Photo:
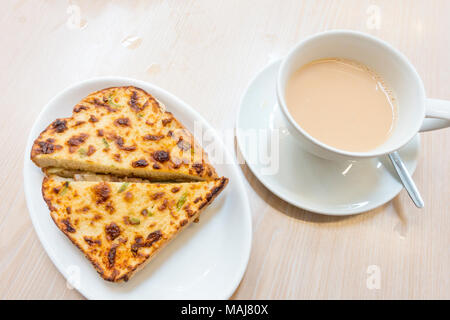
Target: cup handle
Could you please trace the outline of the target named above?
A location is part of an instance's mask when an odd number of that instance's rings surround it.
[[[422,132],[440,129],[450,127],[450,101],[437,99],[426,99],[426,113],[425,118],[419,131]]]

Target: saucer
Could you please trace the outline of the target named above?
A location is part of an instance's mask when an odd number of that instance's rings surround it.
[[[403,187],[388,157],[384,156],[376,158],[354,161],[330,161],[315,156],[303,150],[294,139],[286,128],[276,97],[276,84],[277,74],[281,61],[275,61],[263,69],[250,83],[242,98],[238,112],[236,127],[236,136],[239,149],[249,168],[262,184],[280,198],[297,207],[316,213],[331,215],[350,215],[367,211],[382,205],[395,197]],[[420,144],[420,138],[418,134],[406,146],[398,150],[410,174],[414,173],[418,160]]]

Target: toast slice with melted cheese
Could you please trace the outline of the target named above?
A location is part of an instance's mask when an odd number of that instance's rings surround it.
[[[34,142],[31,153],[31,160],[38,166],[42,168],[61,170],[65,172],[86,172],[108,174],[121,177],[137,177],[157,181],[198,181],[213,180],[217,178],[215,170],[208,160],[206,153],[194,140],[191,134],[165,107],[144,90],[134,87],[128,86],[108,88],[90,94],[75,106],[71,117],[56,120],[47,127]]]
[[[200,214],[227,185],[229,179],[223,178],[200,182],[163,184],[151,183],[76,181],[55,176],[45,177],[42,186],[43,196],[51,212],[51,216],[57,226],[85,255],[104,279],[112,282],[126,281],[143,266],[182,230],[194,220],[198,218]]]

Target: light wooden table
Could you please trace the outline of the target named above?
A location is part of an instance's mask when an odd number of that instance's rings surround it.
[[[86,78],[105,75],[120,75],[150,81],[172,92],[196,108],[219,130],[233,128],[239,100],[251,78],[271,60],[282,56],[299,40],[316,32],[336,28],[349,28],[366,32],[386,40],[405,53],[421,74],[429,97],[450,99],[450,1],[363,1],[283,1],[248,0],[218,1],[47,1],[0,1],[0,41],[2,45],[0,64],[1,107],[0,128],[1,139],[0,226],[0,298],[81,299],[81,294],[67,288],[65,280],[50,261],[39,241],[29,218],[24,198],[22,172],[25,142],[32,123],[48,100],[68,85]],[[253,247],[247,271],[233,299],[283,298],[293,299],[306,298],[450,298],[450,129],[422,135],[422,154],[414,177],[426,203],[426,208],[420,211],[415,208],[404,191],[390,203],[368,213],[344,218],[315,215],[293,207],[273,195],[242,165],[249,198],[253,212]],[[129,36],[141,37],[127,47],[121,42]]]

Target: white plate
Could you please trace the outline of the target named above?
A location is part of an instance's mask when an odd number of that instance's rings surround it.
[[[91,299],[226,299],[231,296],[239,284],[247,265],[251,246],[251,214],[240,171],[215,131],[195,110],[176,97],[160,88],[142,81],[117,77],[109,77],[88,80],[69,87],[59,94],[47,104],[34,124],[28,139],[24,163],[24,184],[27,203],[31,219],[41,242],[51,259],[61,273],[75,284],[80,293]],[[226,189],[202,215],[200,223],[191,225],[128,282],[115,284],[102,280],[88,261],[83,255],[54,224],[50,217],[48,208],[42,198],[41,189],[43,174],[29,159],[30,152],[33,141],[46,126],[57,118],[70,116],[76,103],[93,91],[109,87],[131,85],[142,88],[159,100],[192,132],[195,120],[205,130],[212,132],[214,147],[220,149],[225,155],[225,164],[213,164],[219,174],[228,177],[230,181]]]
[[[276,99],[276,80],[280,61],[275,61],[262,70],[252,81],[243,96],[238,113],[236,128],[236,133],[238,145],[243,157],[251,170],[260,181],[264,185],[279,197],[293,205],[312,212],[331,215],[347,215],[359,213],[373,209],[393,199],[402,190],[402,185],[388,158],[384,157],[362,161],[352,162],[344,161],[340,162],[321,159],[303,151],[285,128]],[[399,152],[408,170],[411,174],[415,171],[419,152],[419,134]],[[273,154],[272,162],[268,162],[264,145],[270,145],[272,141],[278,141],[278,152],[276,146],[272,145]]]

